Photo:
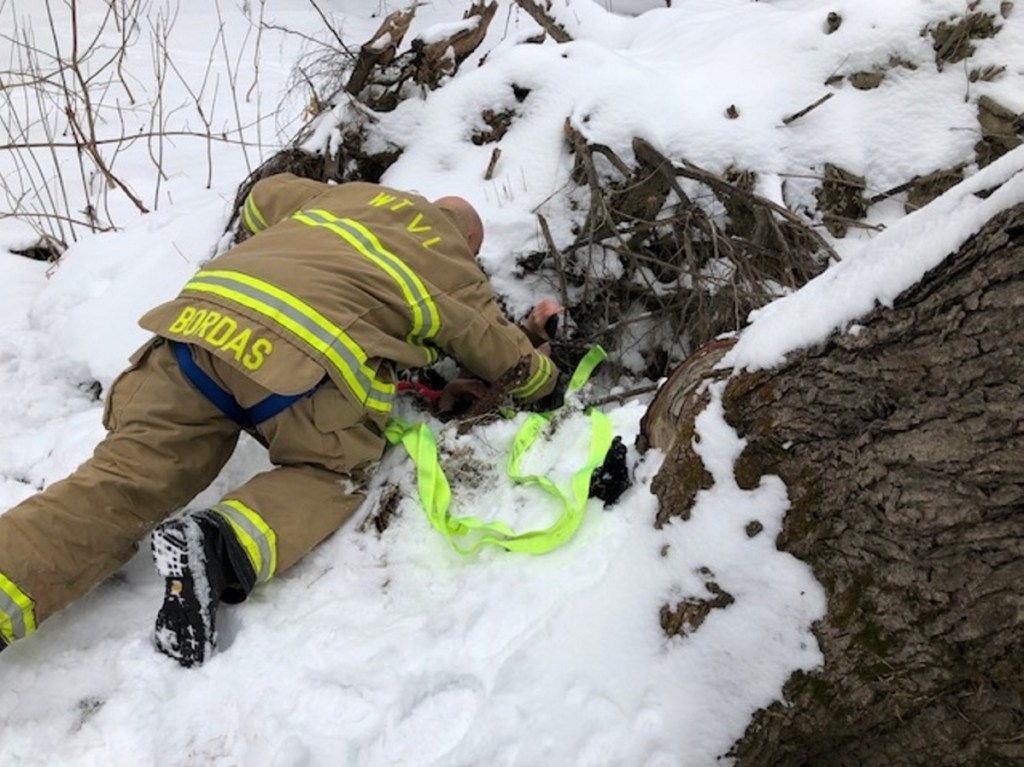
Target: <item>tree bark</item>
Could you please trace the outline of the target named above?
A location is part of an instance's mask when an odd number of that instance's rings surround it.
[[[1024,763],[1024,403],[1024,204],[1004,211],[894,303],[861,320],[861,332],[836,334],[819,347],[794,354],[776,370],[732,375],[723,395],[729,422],[749,443],[734,469],[742,487],[755,487],[763,474],[778,474],[786,483],[791,504],[777,545],[808,563],[827,592],[828,614],[814,628],[826,661],[820,672],[793,675],[784,691],[785,700],[759,712],[730,753],[740,767],[776,765],[1007,765]],[[668,449],[654,486],[664,514],[688,515],[697,487],[711,480],[691,445],[696,402],[672,406],[671,379],[647,416],[643,430],[653,445]]]

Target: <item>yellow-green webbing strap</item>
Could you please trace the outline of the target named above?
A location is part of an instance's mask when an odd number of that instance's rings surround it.
[[[389,420],[385,433],[390,442],[404,446],[417,468],[417,481],[420,498],[430,522],[459,554],[469,555],[486,545],[495,545],[509,550],[535,554],[546,553],[568,541],[581,524],[588,496],[591,473],[603,462],[612,441],[611,424],[606,415],[596,410],[590,410],[591,444],[587,461],[572,477],[569,492],[564,492],[546,477],[535,475],[522,476],[520,469],[522,458],[547,424],[550,416],[534,413],[529,415],[514,439],[507,467],[508,475],[519,484],[535,484],[561,502],[563,509],[559,518],[547,529],[517,533],[501,521],[484,522],[476,517],[453,517],[449,511],[451,496],[450,487],[439,462],[436,443],[427,424],[412,425],[395,417]],[[577,391],[588,380],[594,369],[607,356],[602,348],[594,346],[579,364],[567,388],[567,395]],[[474,535],[474,540],[468,545],[462,545],[454,536]]]
[[[594,370],[608,355],[601,346],[595,344],[587,353],[578,364],[576,369],[567,386],[566,395],[572,394],[579,390],[588,381]]]

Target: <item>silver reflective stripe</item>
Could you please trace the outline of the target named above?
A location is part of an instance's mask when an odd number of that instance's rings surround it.
[[[538,359],[538,367],[533,376],[524,384],[511,392],[514,397],[524,399],[530,397],[542,388],[547,382],[551,376],[552,370],[550,359],[545,355],[538,352],[534,352]]]
[[[417,274],[400,259],[383,248],[375,236],[359,223],[348,219],[342,219],[337,222],[338,226],[353,236],[368,250],[381,259],[389,263],[401,278],[406,287],[407,293],[411,297],[410,304],[414,309],[418,307],[422,315],[421,328],[416,337],[422,339],[432,338],[441,327],[436,307]]]
[[[256,205],[251,194],[246,197],[243,209],[246,222],[253,233],[258,233],[268,228],[266,221]]]
[[[12,641],[23,639],[28,636],[28,632],[25,613],[23,607],[17,603],[12,595],[7,593],[3,585],[6,579],[0,581],[0,613],[8,619],[12,628],[12,635],[4,638]]]
[[[377,402],[380,409],[390,409],[391,397],[390,388],[377,383],[363,366],[366,356],[359,346],[340,329],[309,306],[289,294],[285,297],[272,293],[252,283],[258,281],[242,274],[242,280],[223,272],[198,272],[184,289],[204,290],[234,300],[255,310],[294,334],[314,349],[331,360],[352,388],[361,402]]]
[[[360,223],[351,219],[338,218],[326,211],[312,210],[295,214],[294,218],[306,224],[328,228],[345,239],[361,253],[375,263],[397,283],[413,313],[413,328],[407,340],[421,342],[436,335],[441,326],[437,308],[418,275],[398,257],[384,248],[376,236]]]
[[[227,518],[249,541],[239,541],[250,555],[250,559],[254,559],[251,546],[245,545],[250,542],[257,548],[259,562],[253,561],[257,582],[267,582],[273,574],[273,564],[276,559],[272,544],[262,530],[253,523],[249,517],[228,503],[221,503],[211,509]]]

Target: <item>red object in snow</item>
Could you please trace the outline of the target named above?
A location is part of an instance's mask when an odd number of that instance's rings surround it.
[[[440,398],[443,393],[439,390],[432,389],[418,382],[412,381],[402,381],[397,384],[398,391],[412,391],[427,399],[432,403],[436,403]]]

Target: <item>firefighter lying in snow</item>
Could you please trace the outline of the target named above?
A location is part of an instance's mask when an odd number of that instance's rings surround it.
[[[214,649],[216,612],[220,601],[239,602],[258,584],[287,569],[344,522],[361,504],[367,473],[384,451],[383,429],[391,408],[396,370],[429,365],[444,351],[485,382],[494,382],[528,355],[530,372],[512,395],[525,402],[542,398],[554,389],[558,371],[521,331],[503,317],[486,278],[475,260],[483,239],[483,223],[468,201],[453,196],[431,202],[417,195],[367,183],[331,186],[283,173],[257,182],[244,205],[244,222],[253,235],[195,273],[177,298],[145,314],[140,324],[156,335],[131,357],[131,366],[111,386],[103,416],[108,433],[92,457],[70,476],[0,515],[0,649],[33,633],[39,624],[124,565],[150,531],[156,568],[166,580],[164,600],[156,620],[156,647],[185,666],[202,663]],[[266,446],[275,469],[256,475],[209,509],[166,519],[216,479],[245,428]],[[526,324],[537,335],[560,306],[545,301]]]

